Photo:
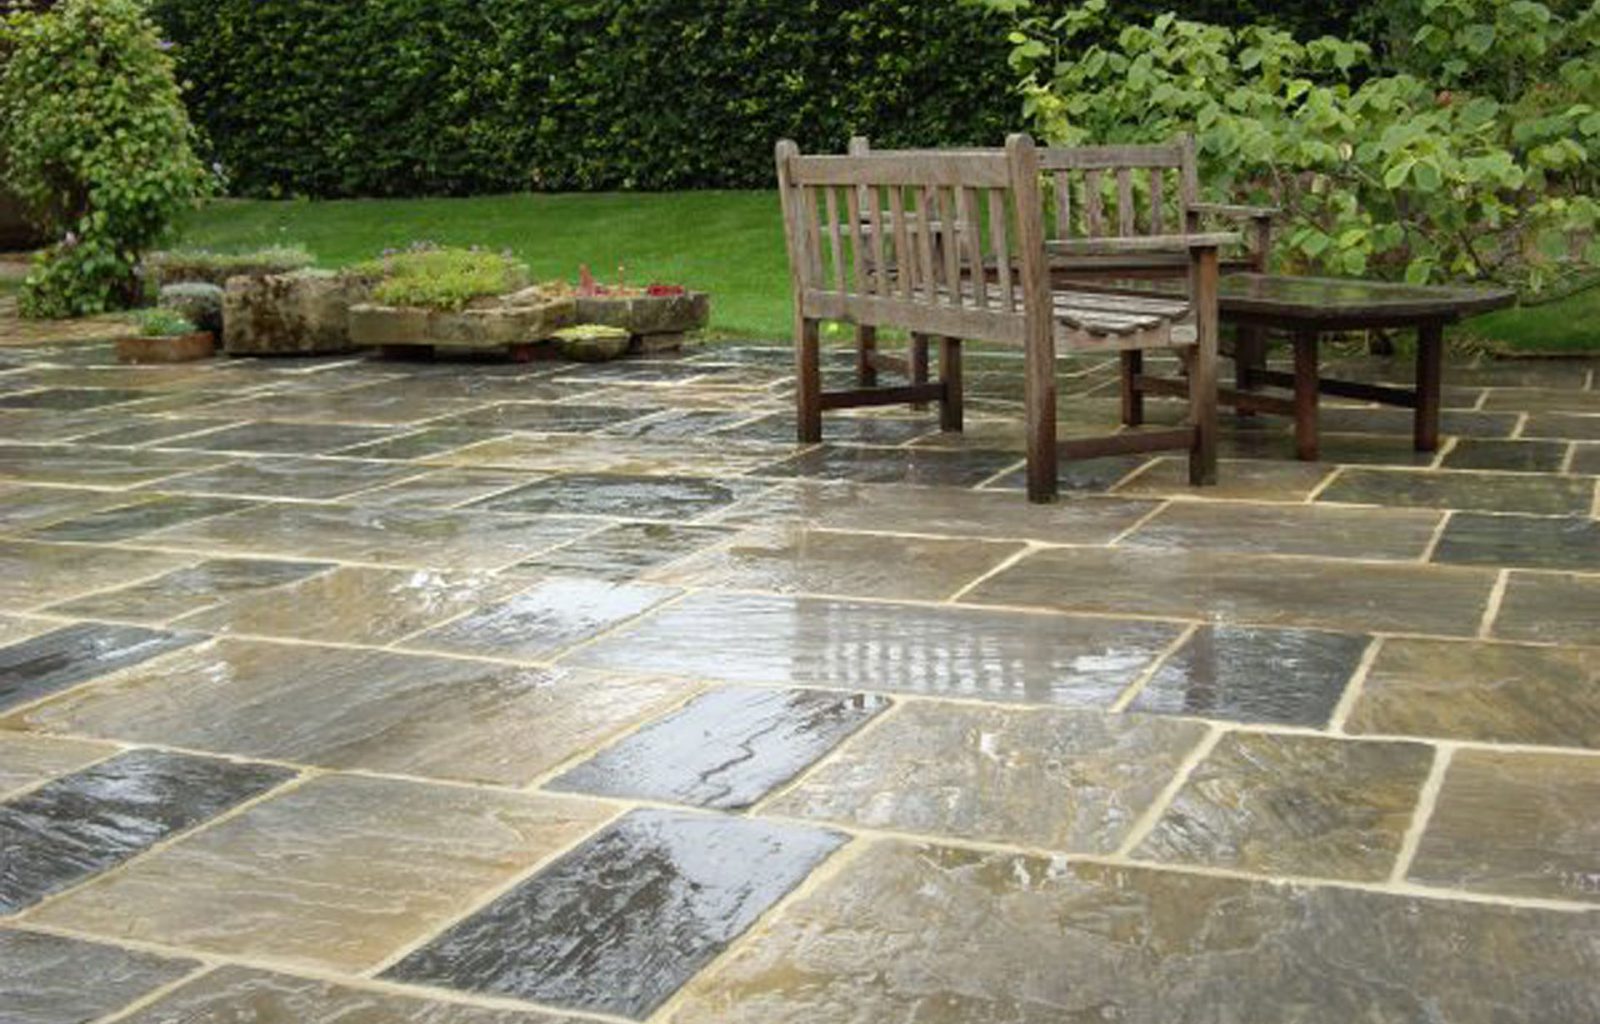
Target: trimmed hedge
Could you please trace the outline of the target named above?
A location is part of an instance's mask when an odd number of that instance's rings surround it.
[[[175,42],[193,113],[237,193],[249,195],[384,196],[544,190],[655,189],[769,186],[772,142],[789,135],[808,148],[837,149],[851,133],[866,133],[882,146],[992,143],[1020,122],[1003,19],[977,5],[952,0],[312,0],[152,0],[152,10]],[[1263,16],[1313,31],[1342,29],[1349,16],[1308,4],[1287,15],[1264,2],[1201,0],[1180,5],[1191,15],[1236,22]],[[1135,21],[1169,4],[1142,0],[1116,5],[1118,15]]]

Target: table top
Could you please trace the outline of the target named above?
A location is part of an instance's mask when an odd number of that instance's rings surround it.
[[[1281,321],[1334,322],[1411,322],[1430,319],[1448,321],[1509,306],[1515,303],[1517,293],[1509,288],[1448,285],[1416,285],[1355,279],[1320,278],[1250,273],[1224,275],[1219,286],[1219,306],[1223,317],[1246,315]]]

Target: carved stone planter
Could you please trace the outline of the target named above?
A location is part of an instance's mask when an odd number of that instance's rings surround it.
[[[648,295],[584,297],[577,298],[576,316],[579,322],[627,329],[633,340],[630,351],[637,353],[673,350],[681,346],[684,334],[705,328],[710,319],[710,294],[702,292],[688,292],[681,295],[652,296]]]
[[[130,364],[154,364],[192,362],[212,358],[215,354],[215,337],[211,332],[203,331],[179,335],[157,336],[134,336],[117,339],[115,343],[116,356],[119,362]]]
[[[304,270],[293,274],[230,278],[224,297],[224,350],[230,355],[299,355],[349,352],[358,346],[351,333],[351,307],[370,297],[371,283],[361,277]]]

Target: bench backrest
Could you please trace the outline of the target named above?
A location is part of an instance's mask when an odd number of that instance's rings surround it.
[[[797,312],[802,318],[897,326],[919,333],[1021,343],[1028,318],[1049,316],[1050,298],[1043,223],[1039,153],[1030,138],[1017,134],[1003,150],[904,151],[836,156],[806,156],[790,140],[778,143],[776,160]]]
[[[1049,147],[1040,151],[1041,168],[1049,180],[1054,214],[1050,232],[1053,239],[1128,237],[1182,233],[1191,226],[1193,205],[1198,202],[1199,183],[1193,138],[1182,134],[1167,144],[1063,147]]]

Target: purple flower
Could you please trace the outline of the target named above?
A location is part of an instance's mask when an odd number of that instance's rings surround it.
[[[158,40],[157,47],[161,52],[168,52],[174,49],[176,45],[174,42],[167,40]]]

